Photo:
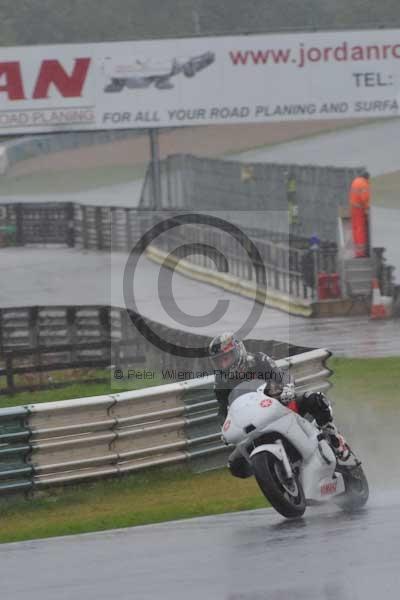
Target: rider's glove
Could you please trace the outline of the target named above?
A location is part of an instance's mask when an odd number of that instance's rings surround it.
[[[330,436],[335,436],[338,434],[338,430],[336,426],[333,422],[329,422],[320,428],[325,433]]]
[[[286,384],[283,389],[280,399],[281,402],[286,405],[290,403],[295,397],[295,388],[293,383],[289,383],[291,384]]]

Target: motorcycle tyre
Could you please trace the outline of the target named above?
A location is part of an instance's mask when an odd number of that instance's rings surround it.
[[[274,462],[280,462],[276,456],[268,452],[263,452],[255,455],[252,459],[252,464],[256,480],[265,498],[269,501],[273,508],[283,516],[287,518],[296,518],[300,517],[304,514],[306,507],[306,502],[303,489],[299,480],[297,474],[293,474],[298,488],[298,503],[290,502],[284,495],[285,490],[281,487],[277,478],[274,472]]]

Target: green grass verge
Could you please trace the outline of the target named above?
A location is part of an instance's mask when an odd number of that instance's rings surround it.
[[[198,516],[265,507],[267,501],[259,494],[255,480],[240,480],[232,477],[225,469],[195,474],[180,468],[148,471],[118,479],[108,480],[49,492],[47,497],[30,500],[4,501],[0,502],[0,542],[9,542],[127,527]]]
[[[21,176],[7,176],[0,178],[0,196],[9,195],[31,195],[50,194],[71,193],[90,190],[105,186],[129,182],[144,177],[145,173],[145,165],[123,165],[121,166],[112,166],[96,167],[84,169],[77,169],[61,171],[43,171]]]
[[[118,528],[192,517],[265,507],[266,503],[253,479],[245,480],[234,478],[224,469],[198,474],[194,474],[183,468],[171,468],[162,470],[151,470],[130,475],[120,479],[113,479],[46,491],[44,497],[31,499],[3,499],[0,503],[0,543]],[[382,421],[382,414],[389,415],[389,420],[398,418],[398,402],[397,392],[400,382],[400,358],[356,359],[334,358],[329,363],[335,373],[332,379],[334,384],[331,394],[336,404],[335,413],[339,422],[346,423],[349,408],[361,417],[360,408],[375,412]],[[109,384],[91,384],[89,385],[29,394],[29,402],[38,401],[37,393],[43,401],[110,392]],[[142,381],[135,385],[143,385],[148,382]],[[26,400],[21,393],[19,400]],[[68,395],[73,389],[75,393]]]
[[[361,404],[380,411],[399,411],[398,389],[400,388],[400,357],[386,357],[382,358],[355,359],[337,358],[330,359],[329,366],[335,372],[331,379],[333,386],[330,394],[334,400],[338,411],[343,412],[348,405]]]

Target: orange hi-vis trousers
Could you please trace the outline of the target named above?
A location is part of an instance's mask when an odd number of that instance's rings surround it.
[[[352,206],[351,211],[352,233],[355,250],[355,257],[363,257],[367,256],[368,236],[368,216],[364,208],[360,207]]]

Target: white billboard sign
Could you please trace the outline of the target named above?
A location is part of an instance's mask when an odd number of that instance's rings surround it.
[[[47,46],[0,48],[0,134],[70,130],[164,127],[210,124],[355,117],[386,117],[399,115],[400,61],[400,30],[376,30],[262,35]]]

